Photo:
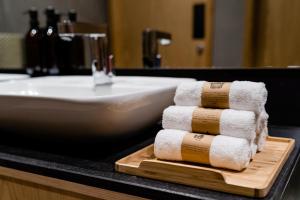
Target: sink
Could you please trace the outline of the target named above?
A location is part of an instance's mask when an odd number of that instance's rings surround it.
[[[0,73],[0,82],[15,80],[17,80],[29,78],[29,76],[25,74],[14,74]]]
[[[0,83],[0,128],[21,132],[33,133],[38,135],[47,134],[70,137],[107,136],[117,136],[127,134],[139,130],[156,122],[160,119],[164,108],[173,103],[173,99],[176,87],[182,82],[191,81],[195,81],[194,79],[182,78],[122,76],[113,78],[113,84],[94,87],[92,76],[52,76],[46,77],[36,78]]]

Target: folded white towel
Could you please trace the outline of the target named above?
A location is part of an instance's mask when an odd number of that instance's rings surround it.
[[[220,135],[216,136],[207,135],[190,133],[180,130],[166,129],[158,132],[154,144],[154,152],[155,156],[159,159],[179,161],[184,161],[197,162],[211,165],[215,167],[225,168],[230,169],[237,170],[241,170],[248,166],[251,158],[251,151],[249,142],[245,139],[225,136]],[[184,153],[187,150],[189,154]]]
[[[184,130],[189,132],[200,133],[207,133],[219,135],[223,135],[241,138],[244,138],[250,141],[254,140],[256,136],[256,121],[255,114],[250,111],[244,111],[228,109],[223,110],[219,109],[215,109],[201,108],[193,106],[170,106],[164,110],[163,114],[162,123],[162,127],[165,129],[175,129]]]
[[[268,120],[269,116],[265,110],[264,108],[262,112],[261,112],[257,115],[256,116],[256,132],[258,136],[268,124]]]
[[[229,108],[239,110],[245,110],[252,111],[256,113],[261,113],[264,108],[267,98],[267,91],[264,83],[260,82],[240,81],[235,81],[230,84],[226,83],[218,82],[211,83],[204,81],[196,81],[198,82],[181,83],[177,88],[176,93],[174,99],[176,105],[186,106],[190,106],[211,107],[205,105],[214,105],[213,108]]]
[[[251,142],[250,146],[251,150],[251,158],[253,159],[257,152],[257,144],[256,146],[255,142]]]
[[[255,142],[257,145],[257,149],[258,151],[262,151],[264,148],[268,135],[268,130],[267,125],[259,135],[258,134],[255,140]]]

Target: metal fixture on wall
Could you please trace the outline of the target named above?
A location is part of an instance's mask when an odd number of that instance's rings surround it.
[[[159,68],[161,65],[161,56],[158,52],[158,46],[161,45],[169,45],[171,42],[171,34],[166,32],[156,31],[158,30],[145,29],[142,34],[143,50],[143,64],[144,68]]]

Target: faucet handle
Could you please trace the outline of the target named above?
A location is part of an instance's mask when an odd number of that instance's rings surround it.
[[[113,69],[113,58],[114,58],[113,54],[111,54],[108,56],[107,71],[108,72],[106,72],[108,76],[113,77],[114,76]]]

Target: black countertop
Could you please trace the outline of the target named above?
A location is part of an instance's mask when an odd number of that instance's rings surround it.
[[[49,140],[45,141],[34,138],[22,137],[22,135],[11,134],[2,133],[2,138],[0,142],[0,165],[7,167],[75,182],[88,185],[148,198],[163,199],[172,199],[176,198],[185,199],[227,199],[234,200],[253,199],[251,198],[228,194],[214,191],[153,180],[124,174],[114,171],[114,162],[119,159],[153,142],[153,138],[160,126],[157,126],[143,131],[143,134],[137,132],[136,137],[117,139],[112,142],[93,140],[93,143],[79,141]],[[279,175],[266,199],[282,199],[291,189],[290,182],[293,184],[298,183],[300,179],[295,178],[293,174],[297,173],[300,146],[300,128],[294,127],[270,126],[270,135],[275,136],[296,138],[296,145],[294,150]],[[289,181],[292,176],[293,180]]]

